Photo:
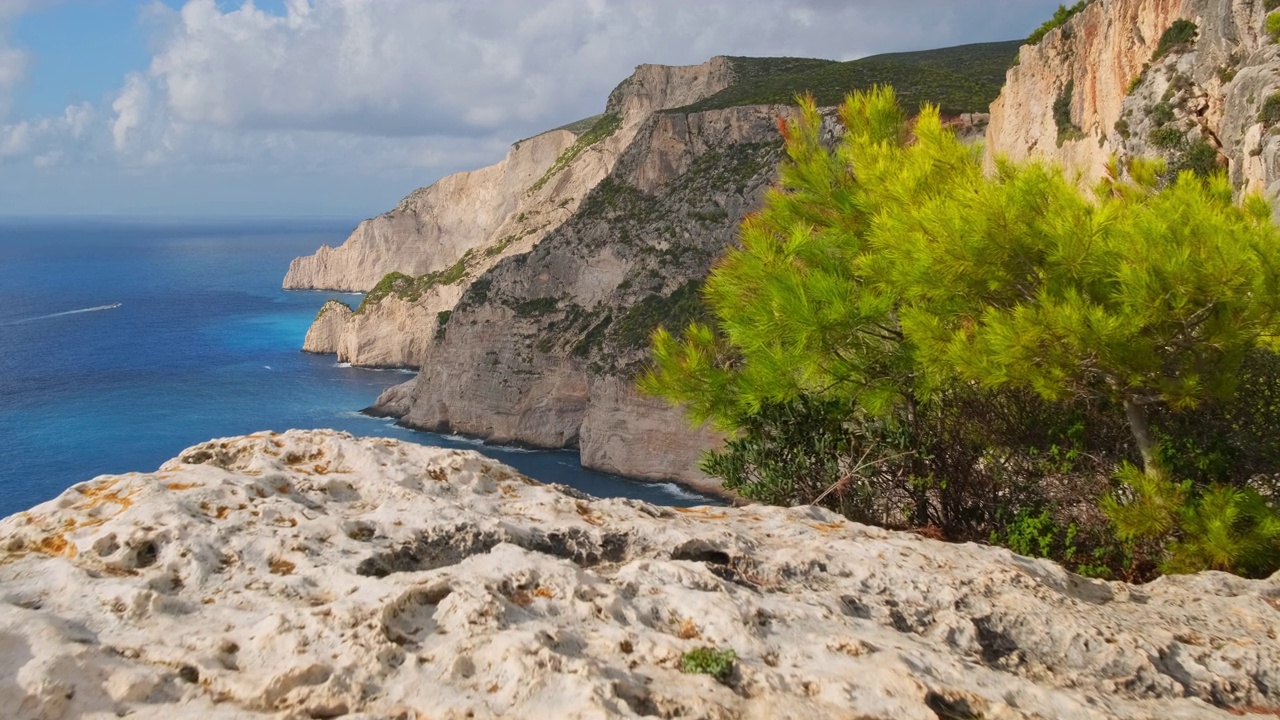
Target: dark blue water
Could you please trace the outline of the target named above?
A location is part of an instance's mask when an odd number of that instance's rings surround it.
[[[389,436],[427,444],[477,449],[539,480],[569,484],[594,495],[633,497],[664,504],[689,505],[709,500],[672,486],[641,483],[580,468],[575,453],[526,451],[478,446],[467,441],[405,430],[385,421],[358,415],[385,388],[410,378],[406,374],[337,367],[334,357],[299,353],[307,327],[330,293],[284,292],[279,288],[290,258],[343,241],[352,223],[268,224],[123,224],[117,222],[7,221],[0,223],[0,518],[53,497],[71,485],[100,474],[153,470],[188,446],[216,437],[293,428],[335,428],[361,435]]]

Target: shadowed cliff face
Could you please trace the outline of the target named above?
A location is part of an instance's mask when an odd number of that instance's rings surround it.
[[[689,429],[680,411],[636,394],[630,384],[646,356],[649,335],[661,324],[676,330],[700,314],[698,290],[712,263],[734,239],[738,224],[772,181],[781,151],[775,124],[782,107],[746,107],[692,114],[662,113],[647,120],[610,174],[584,200],[575,215],[528,253],[505,259],[475,282],[458,303],[415,380],[404,420],[407,424],[547,447],[580,446],[584,465],[640,477],[673,478],[697,484],[706,480],[695,468],[701,451],[717,440],[713,432]]]
[[[696,304],[696,284],[733,236],[735,227],[772,177],[779,150],[773,108],[736,109],[689,115],[661,111],[699,101],[729,86],[732,66],[722,57],[691,67],[642,66],[612,93],[602,118],[520,142],[498,166],[453,176],[408,197],[395,211],[362,224],[344,246],[294,261],[285,286],[372,289],[371,297],[356,311],[328,304],[309,332],[303,349],[362,366],[425,368],[422,383],[390,393],[376,408],[416,426],[547,447],[581,447],[586,465],[632,476],[708,484],[696,467],[701,451],[718,440],[711,432],[689,430],[680,411],[636,394],[630,385],[651,331],[663,320],[675,328]],[[389,286],[382,276],[394,270],[420,279]]]
[[[1058,161],[1092,181],[1103,175],[1109,157],[1160,156],[1174,168],[1216,166],[1226,169],[1237,188],[1276,195],[1280,178],[1280,141],[1261,117],[1264,105],[1280,88],[1280,48],[1263,33],[1266,12],[1261,0],[1097,0],[1034,46],[1022,47],[1019,64],[1009,71],[1005,88],[994,105],[988,135],[988,154],[1020,160],[1034,158]],[[1167,38],[1162,57],[1155,57],[1163,36],[1181,19],[1196,24],[1195,41],[1176,43]]]

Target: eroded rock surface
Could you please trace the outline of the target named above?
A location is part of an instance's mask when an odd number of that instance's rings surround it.
[[[1263,110],[1280,89],[1280,47],[1263,32],[1267,10],[1260,0],[1096,0],[1036,45],[1021,48],[1019,64],[1009,71],[1005,87],[992,108],[987,147],[991,156],[1001,155],[1016,159],[1047,159],[1063,164],[1089,182],[1103,176],[1110,157],[1161,156],[1175,169],[1189,166],[1188,150],[1204,142],[1200,165],[1225,168],[1238,189],[1267,193],[1272,200],[1280,189],[1280,136],[1272,131],[1277,121]],[[1165,34],[1179,20],[1196,24],[1194,42],[1168,44],[1161,57],[1155,57]]]
[[[1280,577],[1252,582],[1216,573],[1167,578],[1143,587],[1084,580],[1053,565],[986,546],[946,544],[857,525],[822,510],[766,508],[672,510],[627,500],[595,500],[532,481],[480,455],[320,430],[217,440],[189,449],[154,473],[100,477],[0,523],[0,706],[7,718],[255,718],[893,718],[1221,718],[1280,709]],[[681,655],[697,647],[733,649],[738,659],[724,682],[679,671]]]

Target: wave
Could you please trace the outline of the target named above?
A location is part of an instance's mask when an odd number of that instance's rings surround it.
[[[656,487],[669,495],[683,500],[698,501],[705,501],[709,498],[704,495],[690,491],[674,483],[657,483]]]
[[[110,304],[49,314],[1,323],[0,326],[7,326],[21,324],[71,315],[110,310],[121,307],[123,303],[118,302]]]
[[[337,362],[334,367],[345,369],[357,369],[372,372],[389,372],[412,375],[416,375],[418,371],[406,368],[381,368],[354,366],[348,362]]]

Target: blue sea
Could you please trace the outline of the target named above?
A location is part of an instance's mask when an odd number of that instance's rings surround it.
[[[161,222],[4,220],[0,222],[0,518],[52,498],[70,486],[101,474],[152,470],[187,447],[212,438],[288,428],[335,428],[366,436],[387,436],[425,444],[476,449],[541,481],[566,483],[593,495],[631,497],[668,505],[697,505],[715,501],[674,485],[642,483],[580,468],[576,453],[531,451],[484,446],[462,439],[412,431],[359,414],[383,389],[411,378],[406,373],[338,367],[334,357],[305,354],[299,351],[308,326],[321,305],[332,296],[357,304],[361,297],[279,289],[290,259],[345,240],[353,222]]]

